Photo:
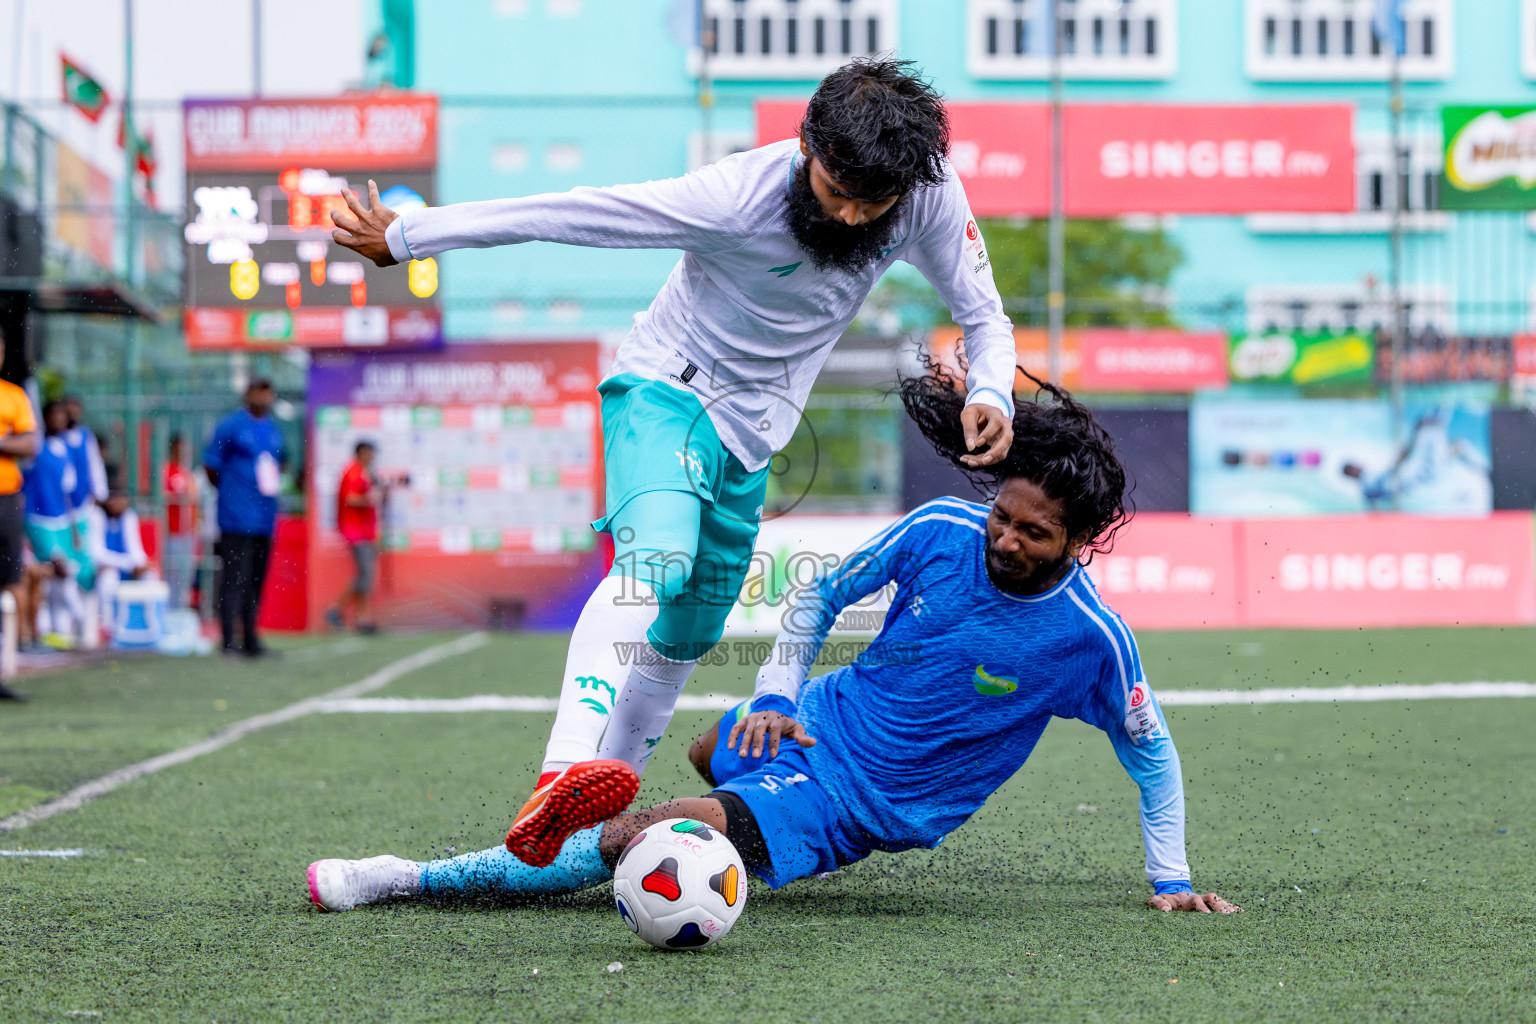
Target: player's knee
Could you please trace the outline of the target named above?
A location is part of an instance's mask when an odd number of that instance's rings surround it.
[[[694,571],[694,558],[693,553],[679,550],[666,551],[655,550],[651,551],[632,551],[615,559],[610,575],[624,576],[640,587],[649,588],[659,604],[665,607],[678,601],[687,590]]]

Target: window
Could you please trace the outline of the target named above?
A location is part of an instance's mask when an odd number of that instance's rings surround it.
[[[1355,159],[1357,210],[1349,214],[1252,214],[1245,219],[1248,230],[1261,234],[1375,234],[1389,232],[1394,204],[1400,188],[1406,196],[1404,229],[1416,233],[1444,231],[1449,223],[1447,215],[1439,211],[1438,181],[1444,159],[1439,131],[1410,134],[1404,139],[1408,152],[1407,176],[1398,182],[1388,135],[1367,135],[1357,138]]]
[[[1522,69],[1525,78],[1536,79],[1536,0],[1523,0],[1520,18],[1520,42]]]
[[[1391,329],[1393,321],[1391,292],[1383,281],[1372,284],[1324,284],[1254,285],[1247,290],[1246,330],[1250,333],[1304,331],[1308,332]],[[1450,293],[1441,285],[1406,285],[1402,291],[1411,333],[1430,328],[1447,335],[1455,333]]]
[[[846,63],[849,59],[895,46],[899,0],[703,0],[705,37],[712,42],[708,52],[709,74],[716,79],[817,79]],[[692,53],[692,70],[697,73],[699,53]]]
[[[1176,25],[1177,0],[1058,0],[1062,75],[1075,80],[1167,80],[1177,72]],[[1050,74],[1049,37],[1039,20],[1046,0],[967,0],[968,68],[976,78],[1045,80]]]
[[[1390,49],[1371,27],[1374,4],[1364,0],[1246,0],[1246,65],[1251,78],[1268,81],[1384,81],[1390,76]],[[1453,0],[1404,0],[1406,53],[1401,59],[1401,73],[1406,80],[1444,80],[1453,74]]]

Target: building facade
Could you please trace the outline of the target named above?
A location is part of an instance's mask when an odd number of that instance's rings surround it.
[[[1386,321],[1390,212],[1399,186],[1408,194],[1403,276],[1413,324],[1452,333],[1506,333],[1530,327],[1536,267],[1531,221],[1519,214],[1441,212],[1437,209],[1441,146],[1438,109],[1454,103],[1536,103],[1536,3],[1531,0],[1408,0],[1404,130],[1410,170],[1400,184],[1393,173],[1389,131],[1389,57],[1372,31],[1369,0],[1060,0],[1067,103],[1350,103],[1355,107],[1357,209],[1352,213],[1166,217],[1159,220],[1186,254],[1167,299],[1179,324],[1234,330],[1365,327]],[[466,0],[451,7],[416,4],[413,87],[442,95],[441,195],[451,202],[674,176],[710,157],[753,144],[756,99],[805,97],[824,74],[857,53],[890,49],[917,62],[954,101],[1042,101],[1049,63],[1040,51],[1042,0],[702,0],[512,0]],[[539,244],[487,252],[449,254],[444,261],[446,328],[451,340],[622,332],[632,314],[647,304],[677,256],[673,253],[578,250]],[[706,55],[693,46],[697,9],[714,44]],[[701,70],[711,83],[712,105],[699,104]]]

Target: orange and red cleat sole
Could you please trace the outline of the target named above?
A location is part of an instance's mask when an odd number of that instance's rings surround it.
[[[546,867],[555,860],[566,840],[575,833],[607,820],[625,810],[636,796],[639,786],[639,776],[628,763],[617,760],[595,760],[575,764],[554,782],[539,808],[514,824],[506,838],[507,849],[521,861],[535,867]]]

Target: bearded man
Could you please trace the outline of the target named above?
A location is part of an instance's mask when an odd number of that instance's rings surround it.
[[[826,77],[810,102],[797,138],[740,153],[677,179],[413,210],[399,216],[383,206],[371,181],[369,206],[345,192],[351,215],[336,214],[334,239],[384,267],[452,250],[543,241],[598,247],[679,249],[684,253],[649,310],[638,314],[609,374],[600,384],[606,471],[606,513],[593,527],[614,536],[615,567],[589,598],[573,632],[555,721],[535,789],[507,835],[507,848],[528,865],[549,865],[568,837],[624,810],[634,798],[641,773],[699,656],[716,643],[747,572],[763,508],[769,463],[791,438],[818,371],[880,277],[898,259],[912,264],[932,283],[965,333],[968,370],[962,421],[968,467],[988,467],[1006,458],[1013,436],[1015,348],[983,243],[961,184],[947,158],[949,123],[940,97],[908,62],[861,58]]]

